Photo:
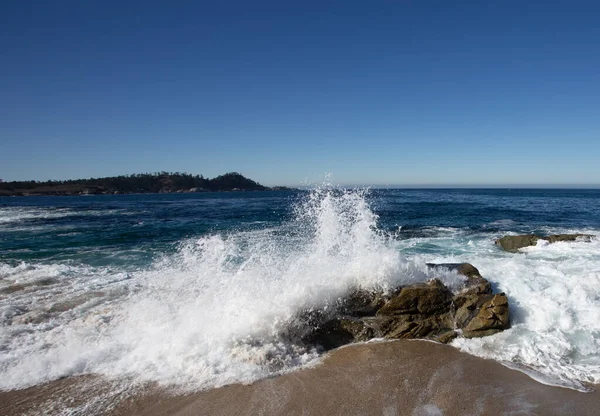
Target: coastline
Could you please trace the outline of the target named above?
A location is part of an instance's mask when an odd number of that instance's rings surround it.
[[[4,182],[0,179],[0,196],[67,196],[100,195],[148,194],[195,193],[201,192],[254,191],[283,190],[292,190],[292,188],[281,186],[266,187],[236,172],[230,172],[212,179],[205,178],[201,175],[194,175],[183,173],[158,172],[153,174],[138,174],[99,178],[81,179],[59,181],[51,180],[43,182],[35,181],[20,181]]]
[[[585,393],[565,388],[545,385],[535,381],[525,374],[508,368],[497,362],[472,356],[453,347],[426,341],[402,340],[351,345],[332,351],[316,366],[257,381],[249,385],[236,384],[191,394],[175,395],[164,389],[149,388],[132,396],[114,394],[111,402],[96,402],[98,395],[110,389],[109,383],[93,376],[72,377],[26,389],[0,393],[0,413],[7,415],[36,414],[58,414],[78,409],[85,413],[85,403],[95,403],[104,415],[174,415],[183,416],[200,414],[221,415],[318,415],[327,414],[448,415],[471,414],[475,415],[526,414],[558,415],[563,414],[596,415],[600,400],[600,391]]]
[[[193,191],[189,190],[166,191],[160,192],[96,192],[85,192],[81,191],[69,192],[47,192],[37,193],[33,192],[29,193],[21,193],[21,192],[10,194],[0,192],[0,197],[5,197],[9,198],[16,197],[40,197],[44,196],[57,197],[99,196],[107,195],[110,196],[114,195],[118,196],[131,195],[158,195],[181,194],[203,194],[226,193],[267,192],[292,191],[296,192],[300,190],[296,188],[280,187],[270,187],[272,188],[258,189],[234,189],[212,190]]]

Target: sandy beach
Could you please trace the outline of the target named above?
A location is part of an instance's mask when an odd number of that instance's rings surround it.
[[[96,399],[109,389],[109,384],[92,377],[74,377],[27,389],[0,393],[0,413],[4,415],[43,414],[56,414],[76,409],[83,414],[101,414],[120,415],[320,415],[498,415],[594,415],[600,405],[600,395],[597,391],[586,393],[540,384],[523,373],[509,369],[494,361],[480,359],[461,352],[452,347],[424,341],[396,341],[349,346],[333,351],[316,367],[304,369],[280,376],[258,381],[250,385],[232,385],[207,391],[179,396],[154,388],[132,397],[115,395],[111,402],[100,402]],[[85,410],[86,402],[94,404]]]

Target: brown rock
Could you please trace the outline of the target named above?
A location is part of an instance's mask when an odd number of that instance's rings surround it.
[[[354,289],[347,297],[342,300],[340,309],[342,313],[357,317],[366,316],[373,316],[385,302],[383,294],[375,291],[369,291],[362,289]]]
[[[458,273],[467,277],[482,277],[479,271],[476,267],[469,263],[438,263],[440,264],[432,263],[427,263],[427,266],[434,269],[441,269],[454,270]]]
[[[395,317],[384,337],[388,339],[436,339],[440,335],[452,331],[453,325],[452,317],[450,313],[446,313],[441,315],[402,315]]]
[[[416,322],[412,321],[402,325],[393,332],[387,338],[403,339],[407,339],[424,338],[432,331],[432,323],[427,320],[422,320],[424,321]]]
[[[454,319],[455,325],[459,328],[464,328],[477,313],[481,305],[485,302],[486,298],[492,298],[492,295],[484,296],[486,297],[470,294],[472,295],[457,296],[455,299],[455,310]]]
[[[535,246],[540,239],[545,240],[551,243],[567,241],[575,241],[579,239],[586,241],[590,241],[592,236],[587,234],[560,234],[542,237],[544,236],[528,235],[506,236],[495,241],[495,244],[499,246],[506,251],[516,253],[521,248],[529,246]]]
[[[539,238],[540,237],[533,235],[520,235],[516,236],[506,236],[499,239],[495,241],[495,244],[499,246],[506,251],[511,252],[518,252],[519,249],[524,247],[537,245],[536,244]]]
[[[361,320],[341,319],[334,318],[328,321],[316,328],[303,338],[303,342],[313,345],[318,345],[327,350],[333,349],[352,342],[359,342],[374,338],[373,330],[367,326]]]
[[[487,336],[493,335],[502,331],[501,329],[490,329],[486,330],[476,331],[463,330],[462,333],[462,337],[470,339],[473,338],[479,338]]]
[[[428,268],[452,270],[468,278],[465,287],[466,291],[478,294],[491,294],[492,292],[491,284],[486,279],[482,277],[478,269],[470,263],[442,263],[442,264],[427,263]]]
[[[454,330],[443,333],[436,339],[440,342],[446,344],[457,338],[459,334],[457,331]]]
[[[545,237],[541,237],[550,243],[561,242],[565,242],[563,241],[570,242],[580,240],[584,241],[589,242],[593,236],[586,234],[561,234],[557,235],[552,235]]]
[[[456,336],[477,337],[493,334],[509,327],[508,300],[504,294],[493,295],[490,283],[484,279],[476,268],[468,263],[429,265],[431,267],[455,270],[467,278],[465,288],[459,293],[455,295],[438,279],[423,283],[413,284],[399,288],[389,293],[359,289],[354,290],[346,297],[338,301],[337,307],[328,309],[313,309],[302,312],[283,335],[290,340],[299,340],[305,344],[321,347],[328,350],[353,342],[365,341],[374,338],[399,339],[430,339],[445,343],[451,342]]]
[[[466,283],[465,292],[469,293],[478,294],[492,294],[492,289],[491,285],[489,281],[482,277],[475,277],[469,279]]]
[[[425,314],[429,314],[448,311],[452,300],[452,294],[437,278],[431,282],[427,283],[419,283],[403,287],[399,294],[391,299],[382,307],[377,311],[377,315]]]
[[[477,315],[467,324],[465,331],[474,332],[492,330],[502,330],[510,328],[508,301],[507,296],[503,294],[493,295],[493,298],[487,301],[479,308]]]

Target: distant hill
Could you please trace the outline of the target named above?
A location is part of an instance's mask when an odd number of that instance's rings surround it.
[[[0,182],[0,196],[56,195],[120,194],[143,193],[176,193],[195,192],[285,190],[290,189],[285,187],[268,188],[236,172],[230,172],[212,179],[205,178],[201,175],[193,175],[186,173],[178,173],[161,172],[159,173],[150,173],[126,175],[112,177],[43,182],[31,181]]]

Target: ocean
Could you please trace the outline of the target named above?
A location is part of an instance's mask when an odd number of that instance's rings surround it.
[[[354,287],[387,288],[436,277],[451,285],[459,276],[429,270],[425,263],[470,262],[500,291],[508,295],[513,327],[492,336],[476,339],[456,339],[451,345],[467,353],[494,360],[525,372],[540,382],[586,391],[588,385],[600,383],[600,241],[541,244],[508,254],[494,245],[495,239],[509,234],[600,233],[600,190],[516,189],[335,189],[325,185],[308,191],[287,191],[61,197],[13,197],[0,199],[0,390],[20,389],[75,375],[94,374],[121,386],[153,384],[185,393],[240,382],[248,382],[318,364],[320,352],[288,343],[279,335],[301,310],[325,307]]]

